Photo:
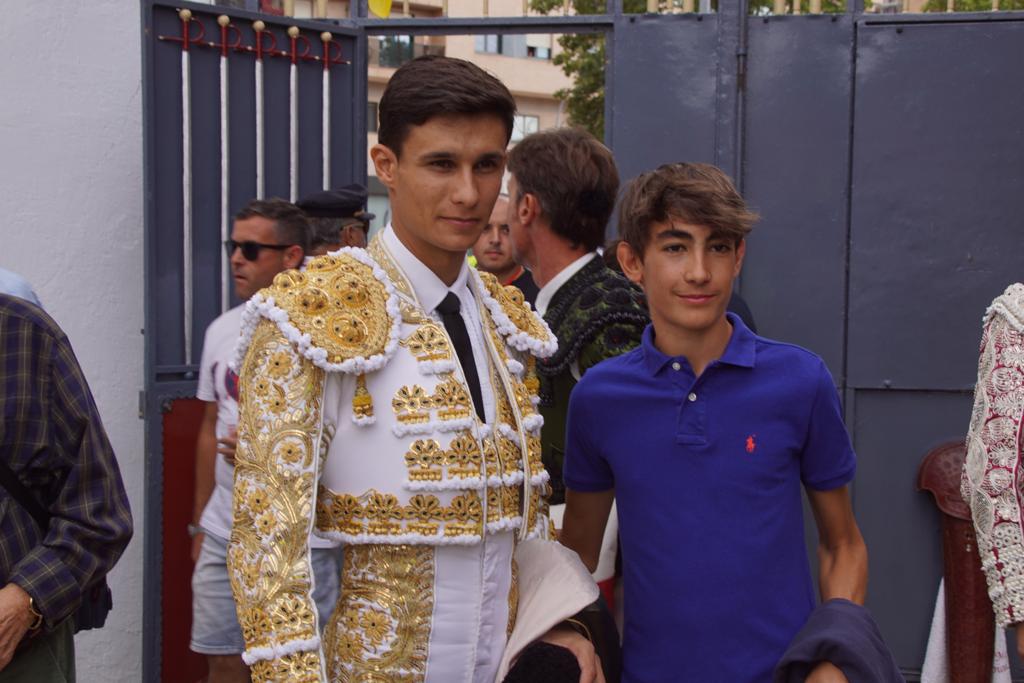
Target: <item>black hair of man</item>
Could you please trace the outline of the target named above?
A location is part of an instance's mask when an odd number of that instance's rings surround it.
[[[495,115],[505,124],[508,140],[511,136],[516,108],[515,99],[505,85],[495,77],[474,64],[465,60],[434,55],[426,55],[407,62],[394,73],[388,83],[379,104],[378,142],[392,150],[396,157],[401,157],[401,149],[412,127],[422,125],[435,116],[464,116]]]
[[[252,200],[234,215],[235,221],[256,217],[261,217],[275,221],[275,232],[280,244],[301,246],[304,255],[310,253],[311,228],[305,213],[294,204],[281,198],[273,198],[264,200]]]

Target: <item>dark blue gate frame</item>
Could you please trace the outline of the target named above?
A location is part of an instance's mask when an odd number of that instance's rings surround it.
[[[1023,213],[1024,182],[1011,178],[998,187],[1018,188],[980,228],[994,247],[973,258],[976,272],[956,281],[960,294],[943,290],[945,308],[926,301],[936,272],[926,262],[872,286],[879,264],[894,265],[876,246],[886,215],[870,214],[876,192],[886,195],[886,209],[908,198],[879,180],[875,145],[879,100],[899,94],[893,87],[865,105],[882,68],[895,68],[893,36],[926,36],[929,27],[948,27],[965,36],[978,27],[1024,27],[1024,12],[866,16],[861,0],[850,0],[847,14],[749,17],[744,2],[720,2],[720,12],[708,15],[624,15],[620,0],[609,1],[606,14],[568,17],[393,19],[367,18],[366,0],[357,0],[351,20],[326,22],[262,16],[268,21],[345,34],[354,41],[353,73],[366,74],[366,35],[601,32],[607,36],[606,141],[615,152],[624,179],[659,163],[681,159],[709,161],[728,171],[764,218],[754,233],[740,290],[751,304],[766,335],[800,343],[824,356],[845,399],[846,417],[862,460],[854,503],[872,551],[872,580],[869,600],[911,681],[921,660],[940,565],[937,520],[925,497],[912,491],[912,474],[922,454],[940,441],[962,435],[967,423],[979,318],[986,302],[1008,282],[1019,278],[1019,231],[1012,221]],[[194,395],[193,368],[157,364],[153,335],[146,335],[146,394],[140,398],[140,411],[147,419],[146,549],[143,680],[158,680],[159,664],[161,521],[160,413],[174,398]],[[914,330],[891,330],[892,317],[915,312],[907,300],[885,320],[866,319],[862,299],[877,307],[909,278],[921,278],[912,293],[926,300],[919,308],[940,322],[953,318],[931,363],[944,378],[901,377],[898,371]],[[205,5],[143,0],[143,34],[147,124],[153,107],[152,37],[146,34],[154,8],[188,7],[253,20],[261,15]],[[147,179],[146,326],[152,331],[160,312],[153,245],[153,188]],[[351,179],[365,181],[365,77],[358,80],[351,120],[359,142],[351,147]],[[939,201],[916,209],[940,225],[934,243],[946,238],[940,219],[947,208]],[[921,171],[905,156],[890,175],[915,178]],[[894,526],[892,506],[905,518],[900,538],[877,534]],[[894,600],[908,591],[908,573],[921,578],[910,605]],[[900,354],[870,341],[889,332]],[[147,127],[146,168],[149,179],[155,148]],[[813,107],[821,114],[815,119],[800,111]],[[918,552],[908,558],[907,542]]]

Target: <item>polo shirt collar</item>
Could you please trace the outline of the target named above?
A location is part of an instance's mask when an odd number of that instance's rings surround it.
[[[735,313],[727,312],[726,317],[732,325],[732,333],[726,348],[718,362],[735,366],[751,368],[755,366],[756,352],[756,337]],[[655,375],[666,365],[676,359],[661,352],[654,344],[654,329],[653,324],[649,324],[644,331],[641,343],[644,363],[650,375]]]

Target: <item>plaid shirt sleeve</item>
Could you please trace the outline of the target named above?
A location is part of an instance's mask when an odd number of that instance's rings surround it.
[[[49,627],[57,624],[76,609],[84,592],[112,568],[132,536],[132,518],[117,463],[90,391],[66,336],[41,309],[0,295],[0,384],[3,388],[0,437],[0,454],[51,515],[48,528],[41,534],[34,520],[5,490],[0,513],[0,569],[6,582],[17,584],[30,594]]]

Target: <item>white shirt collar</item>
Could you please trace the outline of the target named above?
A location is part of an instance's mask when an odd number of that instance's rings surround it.
[[[567,266],[539,290],[534,306],[536,311],[540,316],[544,316],[550,302],[559,289],[594,258],[597,256],[596,252],[588,252]]]
[[[381,236],[400,268],[408,279],[423,310],[427,312],[433,312],[450,291],[458,294],[467,287],[469,264],[464,260],[455,282],[449,287],[432,271],[415,256],[400,240],[389,222]]]

